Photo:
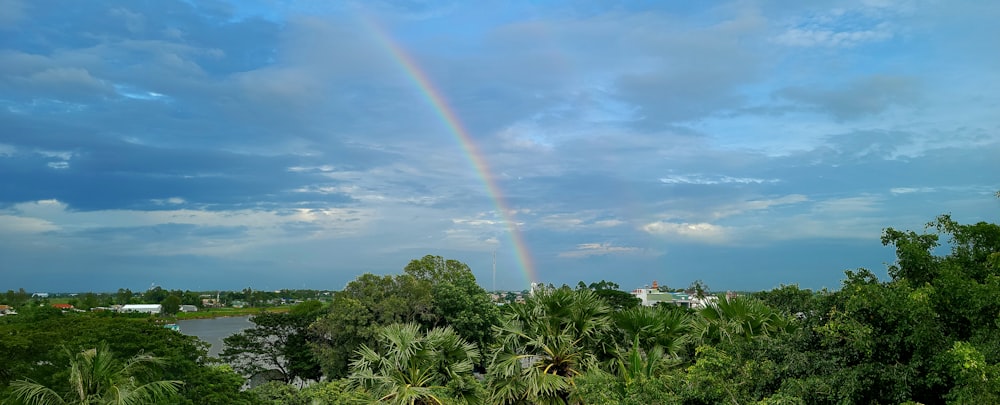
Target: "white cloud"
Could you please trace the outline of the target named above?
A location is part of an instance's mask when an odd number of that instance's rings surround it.
[[[587,211],[572,213],[558,213],[545,216],[539,219],[538,223],[543,227],[555,230],[565,231],[569,230],[592,229],[611,228],[624,225],[624,221],[615,218],[597,219],[601,217],[599,213]]]
[[[81,234],[85,243],[88,239],[88,232],[120,229],[123,238],[135,238],[128,229],[169,225],[191,225],[203,228],[221,228],[246,230],[237,235],[227,234],[219,238],[201,237],[194,239],[180,237],[167,240],[134,240],[133,250],[153,254],[227,255],[262,246],[288,243],[292,241],[319,238],[342,238],[362,232],[374,217],[373,211],[366,208],[333,208],[258,210],[251,209],[216,211],[185,209],[151,211],[121,210],[74,211],[58,200],[41,200],[16,204],[11,208],[0,213],[5,219],[0,224],[13,224],[7,229],[20,232],[61,231],[54,238],[76,239]],[[175,197],[160,202],[171,204],[183,203],[183,199]]]
[[[593,256],[618,255],[631,255],[644,253],[644,251],[638,247],[616,246],[609,243],[586,243],[577,245],[575,250],[558,253],[558,257],[565,258],[581,258]]]
[[[864,43],[884,41],[893,38],[893,33],[889,30],[887,25],[883,24],[870,30],[854,31],[839,31],[820,29],[807,29],[793,28],[788,30],[775,38],[776,42],[784,45],[802,47],[814,47],[818,46],[831,47],[854,47]]]
[[[902,11],[898,8],[883,4],[870,3],[854,9],[833,9],[820,13],[807,15],[788,25],[785,31],[773,38],[774,42],[787,46],[800,47],[817,47],[850,48],[869,43],[880,42],[889,40],[896,36],[895,29],[888,19]]]
[[[929,192],[933,192],[937,190],[932,187],[897,187],[890,189],[890,193],[895,194],[904,194],[915,193],[922,192],[920,193]]]
[[[0,215],[0,233],[5,234],[33,234],[59,230],[57,225],[48,221],[36,218],[29,218],[11,215]]]
[[[150,201],[157,205],[177,205],[184,204],[187,202],[185,199],[178,197],[172,197],[165,199],[154,199]]]
[[[483,219],[479,218],[475,219],[465,219],[460,218],[451,220],[455,224],[467,225],[472,226],[483,226],[488,225],[490,226],[504,223],[502,221],[487,219]]]
[[[732,204],[725,205],[717,209],[712,213],[712,217],[716,219],[737,215],[750,211],[754,211],[765,210],[775,206],[790,205],[804,202],[810,200],[805,195],[799,194],[792,194],[773,199],[750,200]]]
[[[729,184],[755,184],[776,183],[781,180],[775,179],[767,179],[748,177],[737,177],[721,175],[712,175],[690,174],[688,175],[669,175],[658,180],[662,183],[669,184],[689,184],[706,185]]]
[[[880,209],[881,198],[876,196],[861,196],[857,197],[852,197],[824,200],[815,204],[814,211],[827,214],[844,214],[859,213],[874,212]]]
[[[60,169],[68,169],[69,167],[69,163],[64,161],[59,161],[61,162],[50,162],[46,165],[50,168],[59,170]]]
[[[657,221],[644,225],[641,229],[649,234],[661,236],[668,238],[691,241],[709,243],[723,243],[728,241],[731,237],[729,228],[709,223],[681,223],[662,221]]]

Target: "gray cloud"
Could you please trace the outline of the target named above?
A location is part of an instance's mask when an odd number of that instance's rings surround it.
[[[840,88],[827,88],[794,86],[785,88],[777,92],[776,96],[817,108],[820,112],[829,114],[840,120],[854,119],[881,113],[892,107],[910,105],[916,102],[921,95],[919,82],[912,77],[889,75],[873,75],[855,79],[845,84]]]

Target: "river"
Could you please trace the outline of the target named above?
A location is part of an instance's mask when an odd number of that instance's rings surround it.
[[[209,356],[218,356],[223,349],[223,339],[233,334],[254,326],[249,320],[250,316],[241,316],[237,317],[225,317],[206,319],[180,320],[176,322],[180,328],[180,332],[186,335],[195,336],[202,340],[211,344],[209,351]]]

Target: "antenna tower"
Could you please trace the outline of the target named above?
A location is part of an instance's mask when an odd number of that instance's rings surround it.
[[[496,293],[496,252],[494,249],[492,257],[492,287],[493,293]]]

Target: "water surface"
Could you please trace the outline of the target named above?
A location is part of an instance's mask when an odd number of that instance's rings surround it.
[[[209,356],[218,356],[223,349],[223,339],[233,334],[253,326],[254,324],[249,321],[250,316],[239,316],[237,317],[224,317],[208,319],[202,319],[182,320],[176,321],[180,328],[180,332],[186,335],[195,336],[211,344],[209,351]]]

